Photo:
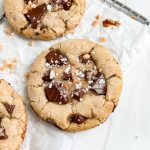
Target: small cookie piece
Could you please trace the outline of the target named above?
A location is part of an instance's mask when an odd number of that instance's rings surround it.
[[[0,79],[0,150],[6,150],[4,149],[13,150],[19,150],[19,148],[21,145],[24,139],[26,130],[27,123],[27,119],[25,107],[23,103],[22,99],[14,90],[10,85],[10,84],[5,81]]]
[[[33,64],[28,78],[28,93],[31,104],[34,111],[43,119],[54,124],[60,128],[67,131],[77,131],[86,130],[95,127],[100,124],[104,122],[113,111],[118,101],[122,88],[122,74],[119,66],[117,62],[110,53],[107,49],[88,40],[75,39],[62,42],[54,45],[47,50],[42,53]]]
[[[85,5],[85,0],[39,0],[41,1],[33,0],[4,0],[4,10],[7,17],[7,19],[11,27],[19,34],[28,38],[46,40],[51,40],[64,35],[70,32],[78,26],[82,17],[84,13]]]

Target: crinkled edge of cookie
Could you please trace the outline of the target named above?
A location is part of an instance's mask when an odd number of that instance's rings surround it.
[[[39,116],[45,120],[50,122],[60,127],[60,123],[59,125],[52,119],[48,118],[48,119],[44,118],[44,113],[43,115],[41,110],[37,110],[36,104],[34,104],[34,98],[36,98],[36,94],[34,92],[34,95],[32,89],[38,87],[42,89],[42,80],[39,84],[39,81],[36,82],[34,79],[37,75],[40,76],[42,75],[37,73],[40,72],[45,72],[45,66],[42,65],[45,58],[44,58],[52,47],[54,49],[58,49],[62,52],[68,57],[70,58],[73,56],[78,57],[78,53],[83,47],[87,47],[84,49],[88,49],[88,52],[91,53],[91,56],[95,62],[98,69],[103,72],[104,75],[106,79],[107,85],[107,93],[106,95],[104,104],[100,112],[101,116],[97,119],[98,118],[87,119],[84,123],[80,124],[77,124],[70,122],[67,128],[61,128],[64,130],[73,132],[85,130],[95,127],[104,122],[108,117],[114,110],[116,107],[118,103],[120,94],[121,94],[123,82],[122,79],[122,73],[118,63],[114,58],[107,48],[104,47],[100,45],[94,43],[88,40],[80,39],[73,39],[75,40],[70,40],[66,41],[53,45],[50,49],[43,52],[42,52],[32,65],[28,80],[28,95],[31,102],[32,107]],[[87,52],[83,50],[80,54],[81,55]],[[72,109],[72,107],[70,108],[67,103],[67,105],[68,109]],[[67,49],[72,50],[70,54]],[[74,45],[77,45],[75,46],[76,50],[74,50]],[[43,95],[43,92],[39,93]]]

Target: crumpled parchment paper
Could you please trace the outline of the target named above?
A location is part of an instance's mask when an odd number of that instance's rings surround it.
[[[102,125],[94,129],[78,133],[68,133],[60,130],[53,126],[49,123],[45,122],[38,117],[33,111],[30,107],[29,101],[27,97],[26,82],[26,74],[29,70],[30,66],[34,61],[41,51],[46,49],[55,43],[65,40],[73,38],[87,38],[99,43],[105,46],[110,48],[116,58],[118,59],[123,71],[127,71],[129,67],[139,56],[141,52],[145,50],[145,46],[146,47],[150,40],[150,33],[149,28],[132,19],[120,12],[109,7],[102,3],[98,0],[87,0],[86,10],[80,25],[75,31],[75,35],[69,34],[64,37],[60,38],[50,41],[34,41],[33,46],[29,46],[28,43],[31,39],[26,39],[14,34],[10,37],[5,34],[4,30],[8,24],[7,25],[7,21],[0,26],[0,42],[3,46],[3,49],[0,53],[0,66],[2,66],[5,60],[13,61],[14,59],[18,61],[12,73],[9,69],[5,69],[2,71],[0,71],[0,78],[6,79],[7,81],[11,83],[14,88],[22,95],[27,106],[28,114],[28,124],[26,136],[25,140],[20,150],[71,150],[73,145],[73,139],[80,140],[90,137],[90,141],[87,139],[85,145],[89,142],[97,141],[97,142],[101,141],[102,144],[105,145],[105,141],[108,135],[107,132],[111,124],[110,122],[110,118]],[[102,25],[97,25],[96,27],[92,27],[91,25],[96,15],[100,15],[100,24],[102,23],[102,20],[109,19],[119,20],[121,26],[117,28],[104,28]],[[99,39],[104,36],[107,40],[105,43],[100,43]],[[0,0],[1,7],[2,9],[2,0]]]

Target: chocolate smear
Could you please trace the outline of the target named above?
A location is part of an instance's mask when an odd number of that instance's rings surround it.
[[[30,22],[33,29],[36,29],[38,24],[40,23],[41,19],[47,11],[47,6],[45,3],[41,5],[36,7],[37,8],[34,8],[28,11],[29,12],[25,14],[25,16],[29,22]]]

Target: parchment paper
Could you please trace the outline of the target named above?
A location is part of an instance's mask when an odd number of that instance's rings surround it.
[[[70,34],[64,37],[55,40],[49,41],[34,41],[33,46],[29,46],[28,43],[31,40],[23,38],[14,33],[11,37],[6,36],[3,30],[7,27],[7,22],[3,23],[0,27],[0,43],[2,43],[4,47],[0,54],[0,66],[2,66],[4,60],[11,59],[9,60],[17,59],[17,64],[13,73],[10,73],[9,69],[0,72],[0,78],[5,79],[12,84],[15,89],[22,95],[27,106],[28,114],[28,124],[26,136],[25,140],[20,150],[69,150],[74,149],[71,147],[74,136],[76,140],[86,139],[87,136],[92,138],[84,144],[97,140],[101,142],[105,147],[105,142],[109,135],[107,133],[111,125],[111,117],[102,125],[94,129],[86,131],[79,133],[68,133],[60,130],[54,127],[50,124],[43,121],[37,116],[35,114],[31,108],[27,97],[26,82],[25,74],[29,71],[30,66],[34,61],[41,51],[46,49],[55,43],[65,40],[75,38],[87,38],[99,43],[105,46],[110,48],[116,58],[118,59],[124,73],[135,60],[139,57],[141,52],[145,50],[150,40],[150,33],[149,28],[130,18],[126,16],[122,13],[109,7],[97,0],[88,0],[87,3],[86,10],[80,25],[75,31],[74,35]],[[99,25],[94,28],[90,25],[93,21],[95,16],[99,14],[100,16],[100,22],[105,19],[111,19],[118,20],[122,25],[118,28],[113,29],[111,28],[105,28]],[[104,43],[99,42],[100,37],[104,37],[108,40]],[[0,0],[0,4],[2,5],[2,0]],[[103,133],[100,131],[103,130]],[[102,136],[99,135],[102,133]]]

